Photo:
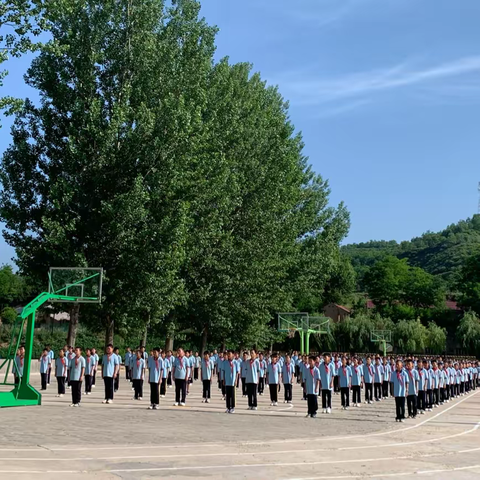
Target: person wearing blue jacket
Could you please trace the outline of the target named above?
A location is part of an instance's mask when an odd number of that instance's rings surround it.
[[[281,368],[282,376],[282,382],[284,386],[284,403],[292,403],[292,386],[293,384],[295,371],[294,364],[291,360],[289,355],[286,355],[284,363]]]
[[[279,379],[281,372],[280,366],[278,362],[278,354],[273,354],[271,358],[271,363],[268,364],[267,369],[267,382],[269,386],[270,397],[271,401],[271,406],[278,406],[278,395]]]
[[[331,414],[331,403],[333,387],[334,377],[335,371],[330,362],[331,358],[330,353],[324,354],[324,359],[323,363],[319,365],[320,376],[321,380],[322,402],[322,413]]]
[[[263,353],[259,353],[259,377],[258,390],[258,394],[263,397],[265,385],[265,378],[267,366],[267,363],[264,357]]]
[[[232,350],[227,351],[227,357],[224,361],[223,370],[223,381],[225,385],[226,398],[226,413],[232,414],[235,413],[235,387],[237,380],[239,374],[238,365],[234,360],[234,354]]]
[[[365,385],[365,403],[372,404],[373,400],[373,387],[374,373],[374,369],[371,363],[371,357],[367,356],[365,364],[363,366],[363,374]]]
[[[409,379],[407,374],[403,367],[403,363],[401,360],[397,360],[396,365],[396,369],[392,376],[394,388],[394,394],[396,406],[396,421],[403,422],[405,418],[405,399],[406,395],[409,390]]]
[[[419,377],[418,370],[414,369],[414,365],[412,360],[408,360],[406,366],[406,370],[408,374],[409,381],[408,383],[407,402],[408,412],[409,418],[416,418],[417,414],[417,401],[418,389]]]
[[[374,393],[375,401],[382,401],[382,389],[384,372],[384,368],[380,361],[380,357],[377,356],[375,360],[374,371]]]
[[[259,361],[256,357],[256,350],[251,350],[250,354],[250,358],[247,362],[246,371],[246,376],[245,380],[248,399],[248,406],[249,410],[257,410],[257,394],[260,371]]]
[[[347,411],[349,407],[349,401],[350,393],[352,378],[352,371],[351,367],[347,365],[346,357],[342,357],[341,361],[341,365],[338,371],[342,408]]]
[[[360,407],[361,403],[361,389],[363,386],[363,366],[359,364],[358,359],[356,356],[353,360],[353,364],[351,368],[352,374],[352,378],[351,382],[353,395],[353,407]]]

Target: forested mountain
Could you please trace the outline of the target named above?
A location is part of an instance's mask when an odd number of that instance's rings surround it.
[[[455,276],[463,261],[480,248],[480,215],[474,215],[473,217],[451,225],[439,233],[428,232],[411,240],[399,243],[395,241],[372,241],[364,243],[346,245],[342,247],[343,252],[349,257],[356,272],[360,290],[363,286],[363,277],[368,268],[387,255],[394,255],[400,258],[406,258],[410,265],[420,267],[432,274],[441,277],[447,284],[448,288],[454,289]]]

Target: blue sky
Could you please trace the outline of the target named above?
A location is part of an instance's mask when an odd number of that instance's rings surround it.
[[[428,231],[437,231],[477,212],[477,185],[480,179],[480,0],[203,0],[203,12],[209,23],[219,26],[217,57],[229,56],[232,62],[247,61],[271,84],[278,84],[281,92],[290,101],[292,121],[304,137],[306,152],[315,170],[330,182],[332,205],[344,200],[351,213],[352,226],[347,242],[367,241],[371,239],[406,240]],[[22,75],[30,61],[26,58],[11,62],[4,91],[22,97],[30,93],[22,84]],[[0,246],[0,263],[8,261],[14,252],[1,241]],[[8,129],[4,127],[0,132],[0,152],[9,144]]]

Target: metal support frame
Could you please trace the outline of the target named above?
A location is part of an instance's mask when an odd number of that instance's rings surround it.
[[[330,318],[326,317],[310,317],[308,313],[304,312],[292,312],[288,313],[278,313],[278,330],[281,332],[285,332],[294,329],[300,333],[300,350],[302,355],[310,353],[310,334],[325,334],[329,333]],[[286,318],[289,314],[291,316],[295,315],[299,319],[293,320],[294,317],[290,320]]]
[[[371,338],[370,338],[373,343],[378,343],[382,345],[383,352],[383,356],[385,359],[387,352],[386,353],[387,348],[387,342],[391,342],[391,338],[392,332],[391,330],[375,330],[371,331]]]

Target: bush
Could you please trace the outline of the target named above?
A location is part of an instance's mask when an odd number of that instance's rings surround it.
[[[5,324],[10,325],[14,323],[18,315],[15,309],[11,307],[5,307],[1,313],[1,318],[2,324]]]

